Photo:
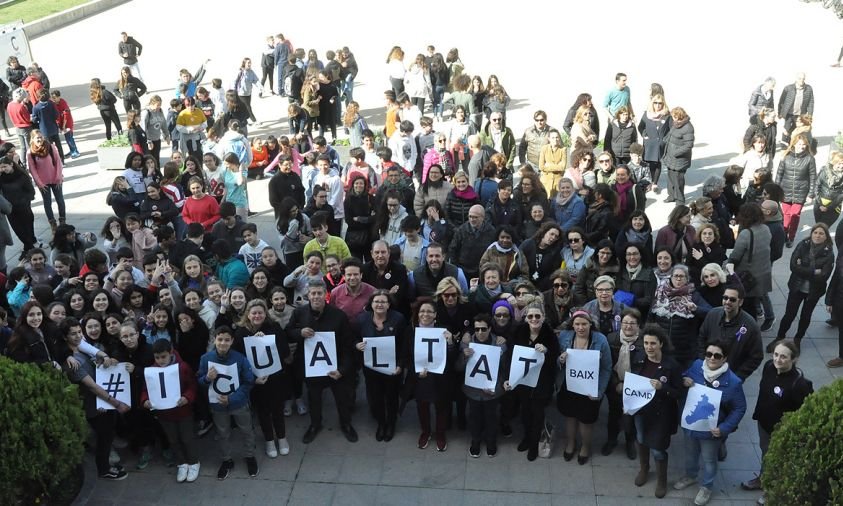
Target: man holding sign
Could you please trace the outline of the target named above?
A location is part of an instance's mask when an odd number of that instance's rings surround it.
[[[152,349],[154,364],[144,370],[145,381],[140,399],[144,409],[155,409],[157,417],[173,448],[178,465],[177,482],[194,482],[198,477],[200,468],[193,430],[193,404],[196,398],[197,388],[195,376],[189,366],[173,353],[172,343],[164,338],[153,342]]]
[[[696,360],[684,374],[683,385],[690,388],[681,418],[681,422],[685,435],[685,476],[674,484],[675,490],[682,490],[696,483],[700,468],[700,459],[702,459],[703,474],[695,501],[696,506],[707,504],[710,499],[718,466],[718,452],[721,442],[737,429],[738,424],[745,414],[747,407],[741,380],[736,373],[732,372],[727,361],[731,348],[731,343],[724,339],[717,339],[710,342],[706,348],[704,360]]]
[[[310,410],[310,425],[302,439],[305,444],[311,443],[322,429],[322,394],[325,389],[331,389],[339,415],[341,430],[349,442],[357,442],[358,436],[351,423],[351,411],[353,404],[354,375],[357,373],[354,361],[354,344],[348,320],[345,313],[326,302],[326,287],[320,279],[308,283],[308,303],[295,309],[287,329],[289,339],[304,348],[304,365]],[[333,333],[333,342],[330,342],[329,333]]]
[[[554,358],[559,356],[559,343],[555,334],[545,322],[544,306],[537,301],[527,305],[525,317],[526,325],[518,325],[511,340],[514,350],[520,347],[528,347],[545,356],[542,364],[538,364],[537,358],[525,358],[515,361],[515,351],[513,351],[513,360],[509,369],[517,369],[524,372],[523,376],[529,377],[533,368],[540,368],[537,382],[531,387],[523,383],[513,386],[510,379],[504,385],[505,390],[512,390],[520,402],[522,423],[525,431],[524,437],[518,446],[518,451],[527,452],[527,459],[531,461],[537,459],[539,438],[544,426],[544,411],[552,396],[557,371]],[[514,377],[510,371],[509,378]]]
[[[259,471],[254,454],[255,439],[249,402],[249,395],[255,380],[251,367],[244,355],[232,349],[233,331],[229,326],[221,326],[216,329],[214,340],[214,349],[202,356],[197,374],[200,385],[208,389],[213,419],[217,432],[222,460],[217,476],[220,481],[227,478],[234,466],[230,442],[232,417],[243,435],[244,441],[243,450],[249,476],[256,477]]]

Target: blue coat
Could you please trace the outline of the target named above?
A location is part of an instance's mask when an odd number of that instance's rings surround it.
[[[551,202],[551,210],[553,215],[563,232],[567,233],[572,227],[576,226],[583,227],[587,211],[586,205],[579,195],[574,195],[565,206],[560,206],[554,198]]]
[[[741,379],[730,369],[716,380],[720,383],[717,387],[707,383],[703,375],[703,359],[697,359],[682,376],[690,378],[697,384],[704,385],[710,388],[714,388],[722,392],[718,422],[718,427],[721,432],[721,438],[725,440],[729,435],[736,430],[747,409],[747,405]],[[710,431],[695,431],[684,429],[694,439],[715,439]]]
[[[592,331],[591,343],[589,347],[590,350],[595,350],[600,352],[600,368],[598,382],[598,391],[601,397],[606,389],[612,376],[612,356],[610,347],[606,336],[597,331]],[[561,331],[559,337],[560,351],[564,352],[571,348],[574,340],[575,332],[572,330]]]
[[[220,404],[210,404],[212,411],[234,411],[248,405],[250,391],[254,385],[255,378],[250,364],[244,355],[232,349],[225,357],[220,357],[215,348],[201,357],[197,376],[199,384],[206,388],[210,387],[210,383],[207,379],[207,375],[209,368],[209,362],[213,362],[225,365],[237,364],[238,370],[240,377],[240,384],[238,389],[228,397],[229,401],[227,407]]]

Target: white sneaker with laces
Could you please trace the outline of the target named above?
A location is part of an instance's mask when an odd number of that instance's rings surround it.
[[[265,445],[265,449],[266,455],[270,458],[277,458],[278,454],[275,444],[275,443],[274,439],[273,441],[266,441]]]
[[[178,466],[177,475],[177,482],[180,483],[184,483],[187,478],[188,472],[188,468],[189,468],[188,464],[182,464]]]
[[[197,462],[196,464],[192,464],[188,466],[188,471],[186,481],[190,483],[194,482],[198,478],[200,469],[200,463]]]
[[[282,438],[278,440],[278,448],[281,456],[287,456],[290,452],[290,447],[288,442],[286,438]]]
[[[673,485],[674,490],[683,490],[696,483],[696,479],[688,476],[684,476]]]
[[[694,502],[695,506],[703,506],[707,504],[711,498],[712,492],[709,488],[705,487],[700,487],[700,488]]]

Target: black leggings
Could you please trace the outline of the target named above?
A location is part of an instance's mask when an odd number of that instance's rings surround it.
[[[778,339],[784,339],[791,326],[792,323],[795,318],[800,306],[802,306],[802,310],[799,318],[798,327],[793,339],[800,340],[804,337],[810,323],[812,314],[816,306],[820,299],[821,295],[808,294],[791,290],[788,295],[785,313],[780,323],[777,336]]]
[[[139,97],[135,96],[130,98],[124,98],[123,101],[124,108],[126,112],[133,109],[133,110],[140,111],[140,102]]]
[[[6,116],[7,112],[8,100],[0,100],[0,119],[2,119],[3,128],[7,132],[9,131],[7,122],[7,118]]]
[[[118,135],[122,135],[122,127],[119,122],[119,116],[117,112],[115,107],[112,106],[108,109],[104,110],[100,108],[100,114],[103,121],[105,125],[106,131],[106,139],[111,140],[112,136],[112,131],[111,126],[112,122],[116,128]]]
[[[250,120],[254,122],[257,121],[252,109],[251,104],[251,95],[244,95],[238,97],[243,103],[246,107],[247,111],[248,111]]]
[[[273,441],[277,438],[281,439],[287,437],[283,412],[284,400],[282,371],[269,376],[266,385],[255,385],[251,392],[251,398],[265,441]]]
[[[34,247],[36,240],[34,232],[34,217],[31,206],[13,205],[12,211],[8,216],[8,220],[11,227],[14,232],[23,245],[23,252],[28,251]]]
[[[109,456],[115,433],[115,422],[116,410],[109,410],[87,419],[95,434],[96,439],[95,457],[98,475],[102,475],[108,473],[110,469]]]
[[[655,161],[648,161],[644,163],[646,163],[649,169],[651,177],[651,181],[653,185],[658,185],[658,181],[660,177],[661,171],[661,162]]]
[[[261,85],[262,87],[268,80],[269,84],[269,88],[272,93],[274,89],[273,84],[275,69],[275,64],[271,65],[262,65],[262,71]]]

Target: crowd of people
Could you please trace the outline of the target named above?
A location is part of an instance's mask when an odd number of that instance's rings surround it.
[[[206,89],[204,64],[194,73],[182,69],[167,112],[158,94],[141,103],[146,91],[138,62],[144,46],[124,32],[117,50],[124,63],[114,93],[98,79],[92,79],[90,96],[103,118],[106,137],[126,132],[133,148],[106,198],[113,211],[97,235],[69,225],[62,190],[62,160],[77,155],[70,109],[36,63],[24,69],[15,58],[8,59],[9,113],[20,139],[0,145],[0,257],[5,291],[0,349],[15,361],[54,364],[80,385],[85,413],[96,436],[95,451],[99,477],[118,481],[128,475],[115,448],[115,434],[137,457],[137,469],[148,466],[156,446],[177,469],[177,481],[193,482],[198,476],[197,438],[214,431],[221,461],[217,477],[224,480],[233,469],[232,419],[244,437],[242,451],[249,476],[258,475],[257,447],[270,459],[290,453],[285,417],[310,414],[302,444],[312,443],[323,427],[322,392],[331,389],[343,435],[353,443],[359,438],[352,424],[361,369],[376,441],[392,441],[406,404],[415,399],[419,422],[418,447],[447,451],[449,438],[468,430],[470,456],[497,455],[499,439],[521,432],[518,448],[532,462],[546,442],[545,412],[552,399],[566,421],[563,458],[587,464],[603,397],[609,405],[603,456],[613,453],[623,432],[626,457],[640,460],[635,486],[648,483],[651,454],[656,466],[656,498],[667,493],[668,451],[687,388],[699,384],[722,391],[716,427],[708,431],[684,430],[685,474],[673,488],[701,485],[694,504],[708,503],[718,463],[727,457],[726,441],[748,410],[742,383],[761,366],[763,375],[755,413],[763,452],[783,412],[797,409],[813,387],[795,367],[813,310],[823,296],[831,314],[843,316],[843,268],[830,235],[843,201],[843,155],[835,152],[818,172],[812,134],[813,94],[802,73],[785,89],[774,109],[775,80],[769,78],[751,94],[745,152],[704,182],[700,197],[687,197],[684,177],[692,165],[695,131],[685,107],[668,108],[663,87],[653,82],[640,118],[634,113],[627,75],[619,72],[601,104],[580,93],[559,130],[542,109],[518,139],[505,119],[510,100],[498,77],[468,74],[456,48],[443,55],[433,46],[411,58],[397,45],[389,51],[384,127],[369,126],[352,94],[358,66],[348,47],[327,51],[325,63],[279,34],[266,38],[259,79],[247,57],[230,80],[214,78]],[[285,135],[250,135],[252,91],[288,98],[289,132]],[[572,393],[561,375],[571,350],[599,351],[599,395]],[[462,382],[473,343],[500,347],[502,359],[496,388],[482,391]],[[182,395],[176,408],[152,411],[143,370],[178,364]],[[415,369],[413,341],[423,328],[443,328],[448,350],[444,373]],[[765,363],[761,334],[774,328],[771,267],[791,247],[787,305]],[[324,332],[334,333],[337,367],[321,377],[305,377],[304,350],[309,340]],[[250,336],[273,336],[284,369],[256,378],[244,353]],[[527,346],[546,356],[535,387],[508,384],[511,355],[514,346]],[[128,363],[132,381],[131,405],[123,403],[95,383],[95,366]],[[397,364],[391,376],[363,367],[366,337],[394,338]],[[249,180],[266,178],[276,226],[270,231],[250,223]],[[622,413],[624,376],[631,373],[650,378],[655,398],[633,416]],[[38,244],[33,229],[34,184],[39,188],[54,237],[47,248]],[[239,381],[230,394],[208,396],[219,372],[213,365],[237,366]],[[663,168],[667,179],[666,201],[676,205],[660,227],[647,216],[648,203],[660,199]],[[5,247],[12,245],[12,231],[24,246],[19,265],[5,266]],[[813,202],[815,223],[807,237],[799,238],[802,207]],[[351,143],[346,157],[334,148],[340,126]],[[172,156],[161,165],[161,143],[172,143]],[[843,325],[840,352],[827,366],[843,367]],[[257,445],[252,418],[257,418],[264,445]],[[96,399],[112,405],[114,410],[96,409]],[[122,97],[126,122],[114,105]],[[742,486],[760,490],[757,477]],[[797,332],[789,330],[801,306]]]

